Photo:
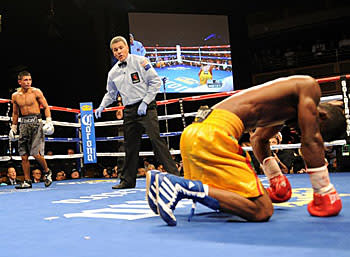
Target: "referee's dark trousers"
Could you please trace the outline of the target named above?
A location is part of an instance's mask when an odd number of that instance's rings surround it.
[[[172,158],[168,148],[164,141],[160,136],[160,135],[156,101],[152,101],[148,106],[146,115],[140,116],[136,113],[141,102],[131,105],[125,106],[124,113],[124,140],[126,156],[123,170],[121,176],[121,182],[125,182],[131,186],[135,186],[136,182],[137,172],[139,160],[139,153],[141,145],[142,133],[145,131],[149,137],[152,145],[155,156],[159,162],[163,165],[167,172],[177,175],[179,175],[176,165]]]

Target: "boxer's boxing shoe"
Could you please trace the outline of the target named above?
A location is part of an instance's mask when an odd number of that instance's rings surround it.
[[[173,212],[178,202],[186,196],[197,195],[198,197],[201,193],[204,198],[205,194],[202,183],[199,181],[186,180],[186,179],[169,174],[160,173],[155,176],[156,191],[157,197],[157,201],[159,213],[162,219],[170,226],[176,226],[177,222]]]
[[[290,184],[288,180],[285,175],[282,174],[277,176],[270,179],[270,186],[267,190],[269,196],[273,203],[280,203],[288,201],[291,198],[292,194],[292,189]]]
[[[150,208],[155,214],[159,214],[157,204],[157,194],[156,189],[157,191],[156,182],[156,175],[157,177],[159,173],[162,173],[158,170],[149,170],[146,174],[146,197],[148,204]]]
[[[191,199],[204,205],[212,209],[217,210],[219,209],[219,202],[215,199],[211,197],[206,195],[202,182],[197,180],[190,180],[170,174],[164,173],[158,173],[155,177],[156,190],[158,210],[161,217],[169,226],[176,226],[177,222],[173,212],[177,204],[181,199],[186,198]]]
[[[30,180],[24,180],[23,182],[16,186],[14,187],[17,189],[28,189],[32,188],[32,181]]]
[[[52,172],[49,168],[48,173],[47,171],[44,175],[44,181],[45,187],[49,187],[52,183]]]
[[[335,190],[331,192],[323,195],[314,193],[313,195],[313,199],[308,205],[307,209],[311,216],[325,217],[334,216],[338,215],[342,208],[342,203],[340,198],[337,192]]]

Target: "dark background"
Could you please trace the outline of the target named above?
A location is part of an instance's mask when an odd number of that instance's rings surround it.
[[[190,46],[219,45],[229,45],[228,17],[225,15],[183,14],[155,13],[129,13],[129,28],[135,39],[141,41],[144,46],[155,46],[156,44],[159,46],[174,46],[178,44],[182,46]],[[210,34],[215,34],[215,37],[205,40]]]
[[[129,31],[128,12],[208,14],[228,15],[235,87],[239,89],[250,87],[252,83],[252,49],[291,44],[295,45],[301,42],[319,37],[339,37],[339,30],[349,30],[349,1],[339,0],[302,1],[298,0],[286,3],[282,1],[225,1],[221,0],[211,1],[177,1],[99,0],[38,0],[34,1],[12,0],[2,0],[0,4],[0,12],[2,16],[2,30],[0,34],[0,57],[1,83],[0,92],[1,98],[9,98],[13,89],[17,87],[16,74],[23,69],[28,69],[33,75],[33,86],[41,88],[46,96],[50,105],[77,108],[82,101],[92,101],[97,107],[105,91],[105,81],[110,65],[111,54],[109,48],[110,39],[116,35],[128,36]],[[338,13],[338,17],[330,14],[332,10]],[[157,30],[156,23],[153,30]],[[265,31],[260,30],[265,26]]]
[[[252,1],[250,6],[243,3],[232,2],[228,7],[228,1],[203,2],[199,1],[170,1],[102,0],[98,1],[92,0],[38,0],[34,1],[10,0],[2,0],[0,10],[2,17],[2,30],[0,34],[1,76],[1,98],[9,98],[13,89],[17,87],[16,76],[19,70],[28,69],[33,75],[33,85],[42,89],[48,100],[50,105],[78,108],[78,103],[84,101],[93,101],[95,107],[99,103],[105,91],[105,84],[107,73],[110,67],[110,57],[109,42],[113,36],[120,35],[127,36],[129,32],[128,19],[128,12],[145,12],[211,14],[221,14],[228,15],[231,34],[231,40],[236,83],[241,87],[250,87],[250,76],[247,25],[245,20],[247,12],[259,6],[259,1]],[[157,29],[156,23],[153,29]]]

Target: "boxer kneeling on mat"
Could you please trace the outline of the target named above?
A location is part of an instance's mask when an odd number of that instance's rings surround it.
[[[274,135],[285,125],[298,126],[301,132],[301,149],[314,193],[313,199],[308,205],[308,211],[310,215],[322,217],[338,215],[342,208],[341,200],[334,187],[330,182],[328,171],[325,161],[324,140],[329,141],[345,137],[346,122],[342,111],[339,107],[328,104],[320,104],[321,90],[316,80],[308,76],[292,76],[279,79],[245,90],[226,99],[207,110],[202,110],[197,115],[201,116],[192,124],[185,129],[181,137],[180,147],[184,168],[184,179],[173,175],[151,171],[147,172],[146,187],[147,199],[150,207],[155,213],[159,213],[162,219],[169,225],[176,225],[176,219],[173,213],[177,203],[183,198],[188,198],[201,203],[213,209],[235,214],[249,221],[267,221],[273,215],[273,207],[272,202],[281,202],[288,201],[293,193],[289,181],[282,173],[270,149],[269,139]],[[254,154],[262,165],[265,174],[269,179],[270,187],[265,190],[250,164],[251,157],[238,145],[238,140],[244,131],[248,131],[256,129],[251,138],[251,142]]]

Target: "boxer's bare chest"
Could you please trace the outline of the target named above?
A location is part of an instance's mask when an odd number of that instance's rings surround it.
[[[18,92],[15,97],[15,101],[17,105],[21,108],[33,106],[33,105],[36,106],[38,105],[38,102],[35,94],[33,91],[29,91],[27,92]]]

